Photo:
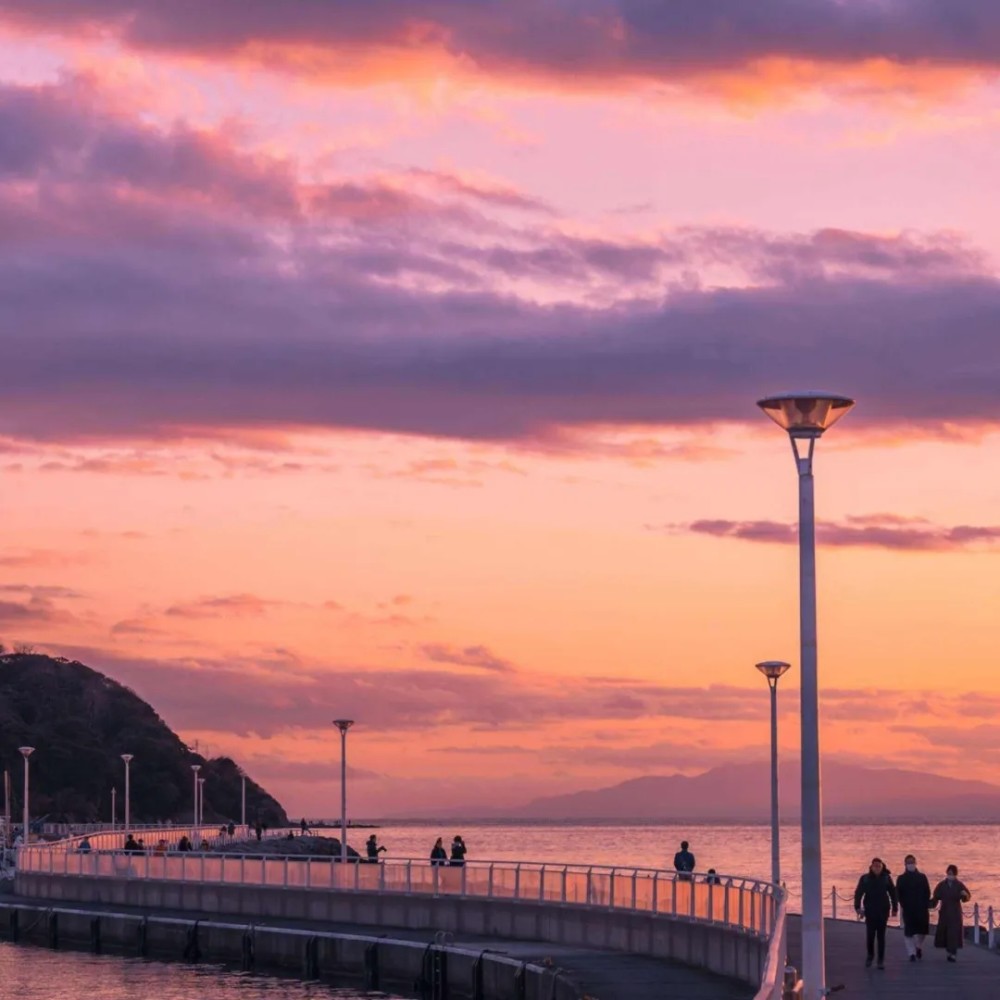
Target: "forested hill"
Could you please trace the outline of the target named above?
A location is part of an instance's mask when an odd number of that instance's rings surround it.
[[[0,769],[10,770],[15,819],[20,817],[23,786],[23,761],[17,747],[27,745],[37,748],[30,760],[31,817],[74,822],[109,821],[112,786],[118,789],[118,821],[124,817],[124,766],[119,754],[131,752],[131,813],[133,823],[162,820],[191,822],[193,797],[191,764],[201,764],[204,779],[204,817],[206,822],[240,821],[241,782],[236,762],[228,758],[207,759],[191,751],[146,702],[118,682],[78,662],[31,653],[0,655]],[[274,826],[288,823],[282,805],[247,777],[247,818]]]

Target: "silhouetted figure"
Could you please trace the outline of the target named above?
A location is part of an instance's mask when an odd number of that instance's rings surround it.
[[[286,840],[293,841],[294,839],[294,832],[291,830],[289,830],[285,838]]]
[[[210,845],[207,839],[203,838],[199,846],[199,851],[204,852],[210,851]]]
[[[896,882],[897,895],[902,916],[904,943],[910,961],[915,962],[922,959],[922,947],[925,937],[929,931],[929,911],[931,904],[931,893],[927,876],[917,869],[915,856],[911,854],[904,859],[905,871],[901,873]]]
[[[706,875],[706,883],[710,885],[721,885],[721,880],[714,868],[709,868]]]
[[[439,866],[447,863],[447,853],[443,845],[443,839],[439,837],[434,844],[430,855],[430,859],[432,866]]]
[[[233,838],[235,834],[235,823],[230,822],[226,829],[229,837]]]
[[[371,834],[366,842],[367,861],[373,863],[377,863],[379,853],[388,851],[386,847],[377,844],[377,838],[375,834]]]
[[[872,861],[868,872],[859,879],[854,898],[854,907],[860,918],[863,911],[866,928],[866,967],[870,967],[875,956],[875,944],[877,938],[877,967],[884,970],[885,940],[886,927],[890,913],[894,916],[898,913],[898,899],[896,889],[890,874],[881,859],[875,857]]]
[[[301,835],[304,836],[307,832],[311,832],[305,818],[303,817],[300,823]]]
[[[946,878],[935,887],[931,900],[931,908],[941,904],[935,936],[935,948],[945,948],[948,962],[957,962],[957,950],[963,947],[964,934],[962,904],[969,901],[971,894],[966,886],[958,878],[958,868],[954,865],[948,865]]]
[[[190,852],[193,848],[190,839],[185,835],[183,835],[178,842],[177,848],[178,852]]]
[[[137,839],[137,845],[140,853],[145,853],[146,847],[142,838]]]
[[[92,849],[92,845],[87,836],[84,836],[79,843],[78,850],[81,853],[89,853]]]
[[[695,869],[696,861],[695,856],[690,852],[687,840],[681,842],[680,849],[674,856],[674,866],[679,878],[690,880]]]
[[[263,830],[261,823],[258,821],[255,825],[255,831],[256,839],[259,843],[262,840]]]
[[[141,853],[141,848],[138,842],[133,838],[132,833],[128,834],[123,846],[123,852],[132,854]]]
[[[451,846],[451,855],[450,864],[453,866],[465,866],[465,856],[467,852],[466,846],[461,836],[456,835],[453,839]]]

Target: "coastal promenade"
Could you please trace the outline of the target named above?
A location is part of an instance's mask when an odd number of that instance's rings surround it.
[[[933,935],[927,939],[923,961],[911,964],[906,957],[899,927],[890,927],[887,933],[885,970],[865,967],[865,930],[863,924],[855,921],[826,919],[825,926],[827,969],[827,985],[832,989],[842,985],[844,1000],[859,998],[866,1000],[921,1000],[994,1000],[1000,996],[1000,954],[969,943],[959,952],[958,963],[946,963],[943,952],[933,948]],[[787,933],[789,959],[798,969],[800,965],[801,931],[798,915],[789,915]]]
[[[79,839],[26,847],[19,858],[15,894],[22,908],[76,910],[75,920],[95,907],[114,913],[178,914],[187,922],[225,917],[236,931],[252,925],[324,928],[341,927],[427,940],[429,935],[448,940],[448,947],[541,954],[548,964],[574,969],[595,986],[588,994],[605,1000],[681,996],[777,1000],[784,963],[784,892],[766,883],[741,877],[685,875],[654,869],[523,862],[471,862],[463,866],[432,865],[425,859],[391,859],[372,864],[319,857],[254,853],[254,843],[231,852],[126,854],[106,834],[82,851]]]

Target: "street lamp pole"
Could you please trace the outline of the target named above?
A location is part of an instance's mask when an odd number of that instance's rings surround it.
[[[116,798],[117,792],[116,787],[112,787],[111,792],[111,829],[113,833],[116,828]]]
[[[198,773],[202,767],[198,763],[190,766],[193,773],[193,827],[197,830],[199,823],[198,809],[199,799]]]
[[[198,779],[198,806],[199,826],[203,825],[204,821],[204,789],[205,779],[200,777]]]
[[[789,434],[799,480],[800,645],[801,699],[801,826],[802,860],[802,971],[804,1000],[822,1000],[826,995],[823,913],[822,864],[822,828],[818,696],[814,483],[812,467],[814,447],[819,437],[854,406],[854,399],[826,393],[801,392],[766,397],[758,401],[758,406]]]
[[[132,754],[122,754],[121,757],[125,765],[125,793],[124,816],[124,828],[127,835],[130,831],[130,763],[134,757]]]
[[[29,759],[35,748],[27,746],[23,746],[18,748],[24,759],[24,791],[23,814],[23,832],[22,843],[27,846],[30,839],[30,810],[29,806],[30,784],[30,778]]]
[[[347,819],[346,768],[346,742],[347,732],[353,724],[355,720],[339,719],[332,723],[340,730],[341,738],[341,862],[347,862]]]
[[[773,885],[780,885],[780,838],[779,813],[778,752],[777,706],[777,685],[780,678],[790,667],[789,663],[782,661],[763,661],[755,665],[767,680],[770,691],[771,727],[771,837],[772,881]]]
[[[241,783],[241,826],[245,828],[246,826],[246,774],[244,770],[240,769]]]

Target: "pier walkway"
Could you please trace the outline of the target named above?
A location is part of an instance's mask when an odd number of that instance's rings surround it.
[[[599,1000],[752,1000],[756,992],[752,986],[689,966],[654,958],[600,949],[456,933],[448,936],[447,944],[470,950],[499,952],[519,961],[553,966],[560,969],[579,986],[584,994]],[[260,921],[269,927],[393,938],[428,943],[433,939],[432,933],[400,927],[376,926],[269,917]],[[95,903],[77,904],[44,904],[37,899],[5,894],[0,897],[0,928],[6,923],[2,912],[10,906],[42,911],[62,906],[85,910],[90,914],[128,914],[138,919],[150,912],[144,908]],[[246,915],[156,909],[156,916],[190,923],[196,920],[246,924]],[[204,957],[204,961],[213,961],[210,951]]]
[[[827,919],[825,925],[827,984],[830,989],[842,985],[844,1000],[921,1000],[995,1000],[1000,997],[1000,955],[985,948],[968,943],[959,953],[957,963],[947,963],[944,952],[933,947],[933,936],[929,937],[922,962],[910,963],[905,953],[901,929],[890,926],[887,933],[885,970],[865,967],[865,932],[863,924],[853,921]],[[787,941],[790,960],[797,968],[801,968],[801,927],[798,915],[789,915],[787,922]]]

